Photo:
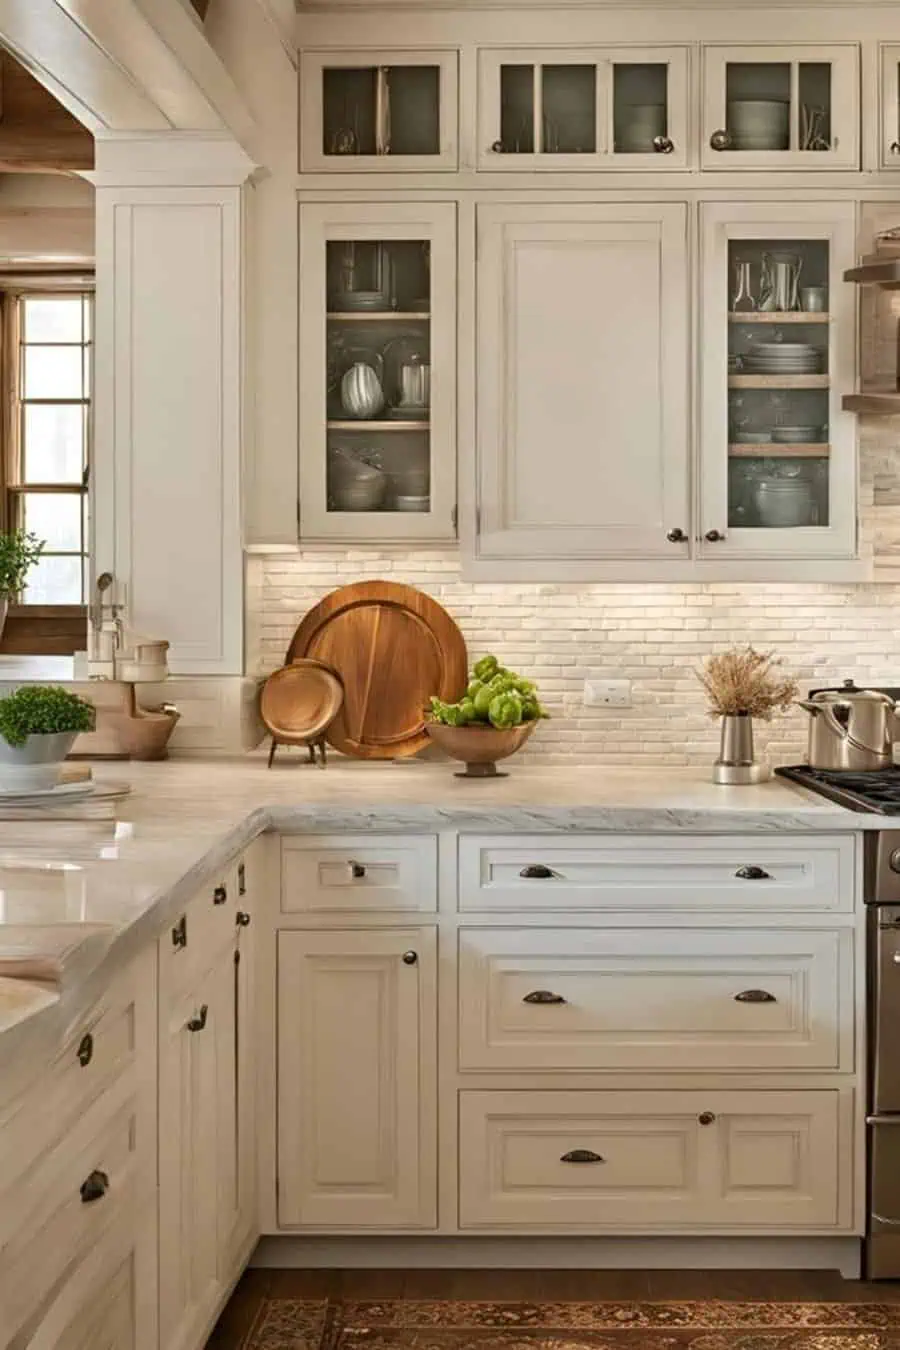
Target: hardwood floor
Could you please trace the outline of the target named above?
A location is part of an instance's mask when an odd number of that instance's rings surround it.
[[[263,1299],[370,1299],[393,1298],[467,1300],[577,1301],[722,1299],[744,1301],[849,1302],[900,1302],[900,1282],[865,1283],[845,1280],[835,1271],[727,1271],[445,1270],[250,1270],[244,1273],[208,1344],[208,1350],[240,1350]]]

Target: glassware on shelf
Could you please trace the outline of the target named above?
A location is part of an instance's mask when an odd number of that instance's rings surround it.
[[[430,391],[431,371],[426,342],[420,338],[404,335],[387,344],[383,353],[385,373],[385,390],[389,404],[388,415],[401,419],[414,420],[427,417],[430,410]]]
[[[735,265],[735,280],[731,303],[731,310],[736,313],[751,313],[756,311],[758,307],[757,300],[752,293],[751,270],[751,263],[747,260],[739,260]]]
[[[783,251],[764,251],[762,255],[762,267],[759,308],[763,312],[789,312],[799,309],[799,281],[803,260],[799,254]]]

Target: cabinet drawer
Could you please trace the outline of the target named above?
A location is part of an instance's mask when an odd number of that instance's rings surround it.
[[[461,836],[459,846],[460,907],[464,910],[649,908],[697,910],[732,907],[739,912],[789,908],[851,912],[854,898],[853,843],[851,837],[829,839],[740,836],[718,838],[622,837],[583,836],[577,844],[545,835],[514,837]]]
[[[159,939],[160,977],[161,986],[171,991],[184,989],[204,975],[221,949],[234,939],[243,886],[243,861],[237,860],[201,888],[173,918],[168,931]]]
[[[849,930],[799,929],[795,930],[668,928],[636,929],[462,929],[459,935],[459,1057],[461,1070],[616,1070],[851,1071],[853,1066],[853,933]]]
[[[88,1112],[51,1154],[36,1160],[10,1192],[0,1197],[0,1325],[4,1330],[20,1328],[40,1307],[69,1266],[86,1256],[112,1225],[133,1220],[139,1199],[151,1199],[153,1178],[149,1173],[139,1176],[137,1166],[138,1114],[134,1099],[116,1100],[122,1094],[110,1093]],[[91,1199],[86,1185],[95,1189],[98,1197]]]
[[[465,1228],[603,1231],[708,1229],[731,1230],[833,1229],[849,1225],[852,1094],[849,1090],[802,1092],[462,1092],[460,1099],[460,1227]]]
[[[314,912],[395,910],[400,911],[435,911],[437,903],[437,840],[428,836],[398,837],[351,836],[338,837],[316,836],[283,839],[282,846],[281,908],[283,912]]]

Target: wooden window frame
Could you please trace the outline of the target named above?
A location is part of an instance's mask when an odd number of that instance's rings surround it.
[[[21,421],[24,402],[20,397],[21,299],[30,297],[69,294],[94,294],[93,274],[81,268],[76,275],[65,271],[45,271],[16,275],[0,275],[0,388],[3,394],[0,427],[0,527],[11,529],[19,518],[16,499],[23,495],[26,487],[21,476]],[[69,655],[84,649],[86,638],[87,604],[55,605],[24,603],[20,600],[9,604],[6,624],[0,637],[0,654]],[[27,489],[84,496],[89,494],[88,480],[83,484],[42,484]],[[87,399],[88,466],[92,436],[92,397]],[[94,338],[92,321],[91,342]]]

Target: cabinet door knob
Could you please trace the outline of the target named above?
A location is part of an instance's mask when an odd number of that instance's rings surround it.
[[[560,1156],[560,1161],[565,1163],[584,1164],[602,1163],[606,1161],[602,1156],[589,1149],[578,1148],[569,1151]]]
[[[535,864],[524,867],[520,872],[520,877],[526,879],[552,879],[557,875],[552,869],[542,864]]]
[[[175,948],[185,948],[187,945],[187,932],[186,915],[183,914],[171,931],[172,943]]]
[[[246,866],[243,861],[238,866],[237,871],[238,893],[240,897],[246,894]]]
[[[403,963],[410,966],[417,964],[418,956],[414,950],[409,950],[403,953],[402,958]]]
[[[78,1046],[76,1054],[79,1064],[83,1067],[87,1067],[91,1061],[93,1054],[94,1043],[92,1033],[86,1033],[82,1038]]]
[[[566,1004],[567,1000],[561,995],[549,990],[538,989],[530,992],[524,996],[522,1002],[530,1004],[542,1004],[546,1005],[557,1004]]]
[[[752,1003],[756,1004],[765,1003],[774,1003],[777,1001],[776,996],[765,990],[759,989],[749,989],[739,992],[734,996],[734,1000],[743,1003]]]
[[[764,868],[758,865],[743,865],[735,873],[735,877],[739,879],[756,880],[771,879],[771,874],[767,872]]]
[[[724,541],[725,537],[725,534],[717,529],[710,529],[705,534],[706,541],[711,543]]]
[[[720,152],[730,149],[732,144],[730,134],[726,130],[720,129],[713,132],[710,138],[710,145],[712,149]]]
[[[504,153],[505,149],[502,140],[495,140],[491,146],[491,151],[494,153]]]
[[[670,543],[678,543],[686,541],[687,535],[685,531],[680,527],[673,527],[667,531],[666,538]]]
[[[207,1026],[208,1005],[202,1004],[199,1013],[189,1019],[186,1025],[188,1030],[192,1032],[200,1032]]]
[[[674,151],[674,143],[671,138],[665,135],[658,135],[654,137],[652,142],[653,148],[656,153],[669,154]]]
[[[213,904],[217,906],[221,905],[227,902],[227,890],[226,885],[222,884],[215,887],[213,891]]]
[[[900,141],[895,140],[891,143],[889,148],[891,153],[895,155],[900,155]]]
[[[708,1126],[715,1122],[716,1118],[715,1113],[709,1111],[705,1111],[699,1114],[698,1119],[699,1124],[703,1126]]]
[[[366,875],[366,866],[356,861],[349,861],[349,866],[351,877],[354,879],[363,879]]]
[[[236,924],[240,927],[248,927],[251,921],[251,917],[249,913],[242,911],[238,911],[236,914]]]
[[[82,1203],[87,1204],[95,1202],[103,1198],[109,1187],[109,1177],[103,1170],[93,1170],[80,1186],[80,1195]]]

